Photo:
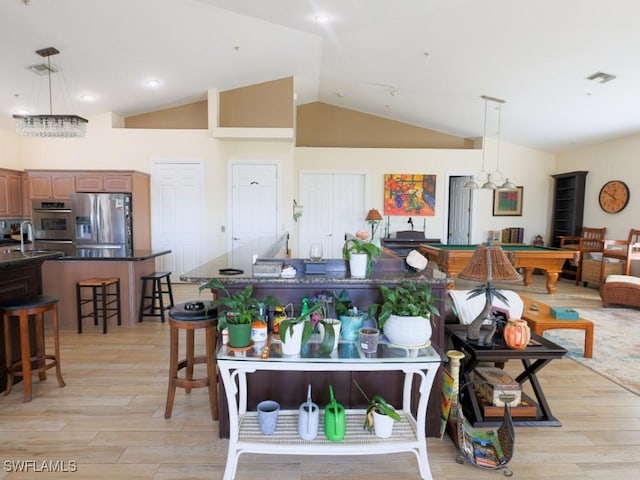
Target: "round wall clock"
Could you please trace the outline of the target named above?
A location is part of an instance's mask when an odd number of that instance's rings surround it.
[[[630,195],[629,188],[624,182],[617,180],[612,180],[604,184],[599,193],[599,205],[606,213],[617,213],[623,210],[626,206],[629,200]]]

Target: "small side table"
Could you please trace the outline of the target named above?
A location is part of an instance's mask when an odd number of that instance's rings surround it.
[[[467,325],[446,325],[446,334],[450,336],[453,346],[465,354],[465,358],[462,363],[460,386],[472,380],[472,372],[479,363],[484,362],[503,364],[509,360],[521,360],[523,367],[522,372],[517,375],[515,379],[521,386],[529,380],[536,400],[528,399],[523,393],[523,397],[535,404],[537,412],[535,417],[514,417],[514,426],[561,426],[560,421],[553,416],[550,408],[536,374],[553,359],[561,358],[568,352],[564,348],[540,336],[532,334],[532,343],[524,350],[509,349],[500,339],[496,338],[496,344],[492,347],[482,346],[466,341]],[[462,402],[468,420],[474,427],[481,426],[496,426],[500,424],[501,418],[485,418],[477,397],[470,388],[467,402]]]

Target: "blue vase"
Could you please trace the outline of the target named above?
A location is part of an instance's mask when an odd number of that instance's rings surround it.
[[[342,339],[349,341],[354,341],[358,340],[359,335],[359,331],[362,326],[364,319],[364,314],[360,315],[353,315],[349,316],[345,315],[340,316],[341,326],[340,334]]]

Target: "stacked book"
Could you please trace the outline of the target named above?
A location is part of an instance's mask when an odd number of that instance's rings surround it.
[[[512,227],[510,228],[506,228],[502,230],[502,244],[515,243],[524,243],[524,228],[520,227]]]

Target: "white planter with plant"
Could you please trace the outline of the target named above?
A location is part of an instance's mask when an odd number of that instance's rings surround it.
[[[392,405],[388,404],[382,395],[376,394],[369,398],[362,389],[355,379],[353,381],[356,387],[367,400],[369,404],[366,411],[365,420],[363,427],[367,431],[375,433],[379,438],[389,438],[392,433],[393,425],[395,421],[401,421],[401,417]]]
[[[377,261],[381,256],[381,248],[371,242],[360,240],[359,238],[353,237],[346,241],[343,247],[343,258],[349,261],[350,273],[351,277],[356,278],[364,278],[370,275],[373,262]],[[365,268],[363,269],[363,263]]]
[[[415,348],[429,345],[432,333],[431,316],[440,314],[434,303],[436,299],[431,294],[431,286],[425,282],[404,282],[392,288],[383,285],[379,286],[383,299],[378,319],[378,323],[388,341],[392,344],[405,347]]]
[[[282,353],[286,355],[300,355],[302,346],[306,344],[312,336],[313,330],[311,322],[311,315],[316,312],[320,311],[322,306],[319,302],[311,306],[306,312],[297,317],[289,317],[281,321],[279,327],[279,337],[282,343]],[[322,342],[320,349],[322,353],[329,353],[334,349],[335,332],[332,323],[321,319],[320,322],[324,327],[324,332]]]

